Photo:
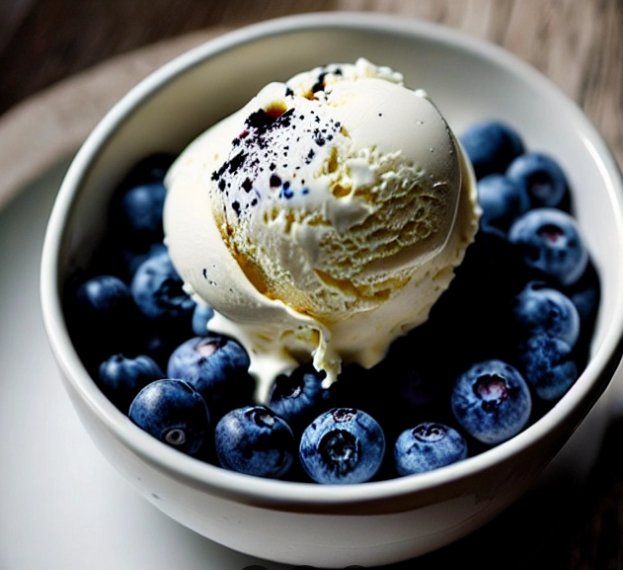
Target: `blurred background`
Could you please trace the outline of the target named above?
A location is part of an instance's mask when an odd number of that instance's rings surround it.
[[[297,13],[332,10],[377,11],[440,23],[502,46],[538,69],[578,103],[604,137],[619,163],[623,165],[623,0],[162,0],[0,0],[0,134],[0,164],[6,165],[22,151],[15,144],[16,133],[29,117],[44,121],[55,119],[46,115],[62,107],[60,100],[82,81],[105,77],[100,83],[90,83],[91,94],[95,88],[107,93],[67,145],[72,145],[120,95],[159,64],[209,36],[254,22]],[[474,536],[419,561],[418,568],[440,568],[468,560],[481,560],[481,568],[582,569],[623,569],[623,423],[616,421],[609,429],[605,441],[592,442],[602,447],[597,464],[588,481],[572,494],[534,496],[522,502]],[[117,62],[128,74],[106,75],[101,72],[112,61]],[[25,179],[29,174],[20,172],[5,184]],[[61,146],[63,121],[57,129]],[[121,65],[125,61],[132,61],[131,67]],[[80,114],[82,109],[74,107],[72,112]],[[54,158],[48,148],[47,160]]]
[[[580,104],[599,129],[615,152],[620,163],[623,158],[623,70],[623,2],[619,0],[244,0],[80,0],[1,0],[0,5],[0,114],[27,97],[65,78],[112,57],[157,42],[206,28],[234,27],[270,18],[298,13],[326,10],[376,11],[399,14],[445,24],[501,45],[538,68]]]

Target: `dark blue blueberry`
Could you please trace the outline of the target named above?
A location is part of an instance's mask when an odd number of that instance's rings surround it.
[[[109,210],[109,226],[116,230],[107,236],[107,249],[112,261],[121,268],[116,274],[130,277],[133,272],[130,266],[134,265],[134,258],[139,254],[147,253],[151,245],[162,242],[163,236],[162,214],[166,191],[163,181],[166,173],[174,159],[174,155],[162,153],[155,153],[140,161],[120,183],[112,199]]]
[[[579,369],[583,369],[588,361],[591,353],[591,346],[594,333],[595,325],[599,312],[601,296],[601,288],[599,276],[595,267],[590,259],[588,265],[583,275],[579,280],[570,287],[564,288],[563,291],[571,300],[574,304],[578,312],[580,319],[580,337],[577,344],[573,348]]]
[[[492,227],[501,230],[505,233],[513,222],[530,208],[530,201],[526,191],[509,178],[501,174],[491,174],[480,179],[477,186],[479,203],[482,209],[482,216],[480,222],[482,229]]]
[[[184,342],[171,353],[167,366],[167,373],[169,377],[182,378],[191,384],[203,395],[211,410],[217,416],[222,415],[225,411],[248,404],[251,400],[255,383],[248,373],[250,359],[244,348],[235,340],[220,334],[211,332],[201,337],[194,337]]]
[[[511,438],[522,430],[530,417],[531,409],[531,397],[527,383],[517,369],[501,360],[489,360],[473,366],[457,378],[451,396],[451,406],[454,416],[465,431],[477,440],[488,445],[495,445]]]
[[[132,304],[132,299],[130,289],[122,280],[115,276],[111,275],[101,275],[91,278],[80,286],[77,292],[77,299],[80,310],[88,312],[90,318],[99,319],[98,315],[105,318],[115,315],[123,316],[128,306]]]
[[[468,450],[466,441],[460,433],[453,428],[444,424],[433,422],[425,422],[402,432],[396,441],[394,448],[394,462],[397,473],[402,476],[430,471],[456,462],[466,458]]]
[[[264,406],[248,406],[230,411],[220,419],[215,430],[215,447],[219,463],[226,469],[250,475],[272,478],[280,478],[288,472],[294,461],[296,450],[295,440],[292,431],[286,421]]]
[[[583,335],[592,333],[592,328],[598,310],[601,294],[600,281],[597,272],[593,263],[589,260],[586,270],[580,279],[570,287],[565,289],[565,292],[576,306],[581,319]]]
[[[162,220],[164,203],[166,195],[166,188],[162,182],[158,181],[141,184],[129,189],[122,197],[119,203],[119,227],[128,242],[133,244],[135,248],[163,241],[163,227]]]
[[[183,282],[174,267],[167,252],[163,251],[151,256],[142,263],[136,271],[131,283],[131,292],[136,304],[142,313],[149,318],[155,319],[162,318],[178,318],[191,315],[195,307],[195,303],[183,289]]]
[[[68,305],[68,323],[74,342],[86,364],[97,367],[109,355],[129,349],[139,313],[134,303],[128,286],[120,279],[112,275],[100,275],[91,278],[82,284],[76,291],[75,299],[70,299]]]
[[[523,338],[541,334],[545,334],[563,340],[571,347],[575,346],[580,334],[580,319],[578,311],[572,301],[560,291],[547,286],[543,283],[533,281],[528,283],[522,292],[512,300],[514,318],[521,328]]]
[[[562,286],[569,286],[578,281],[586,269],[588,261],[588,253],[579,231],[576,221],[568,214],[555,208],[538,208],[529,211],[518,219],[511,227],[509,233],[509,240],[520,249],[525,265],[540,272]]]
[[[202,396],[189,384],[182,380],[166,378],[154,381],[143,388],[134,399],[129,410],[129,418],[138,426],[161,441],[189,455],[194,455],[199,452],[204,444],[208,430],[210,419],[208,408]]]
[[[125,270],[131,279],[144,261],[159,254],[168,252],[166,247],[162,242],[152,244],[146,252],[142,253],[136,253],[135,251],[128,249],[121,250],[121,254],[124,264]]]
[[[302,466],[311,479],[319,483],[330,484],[341,484],[360,483],[370,480],[378,471],[383,460],[385,449],[385,439],[383,431],[377,421],[364,411],[351,408],[334,408],[317,417],[304,431],[300,439],[299,455]]]
[[[540,152],[533,152],[519,155],[509,166],[506,172],[507,177],[512,180],[526,192],[530,199],[532,208],[547,207],[562,208],[568,200],[568,185],[566,177],[561,167],[551,156]]]
[[[100,364],[98,372],[98,384],[104,394],[121,410],[126,414],[132,401],[141,389],[154,380],[162,379],[166,376],[155,361],[148,356],[140,355],[134,358],[128,358],[121,354],[116,354]]]
[[[207,325],[214,315],[213,309],[209,306],[203,303],[197,303],[193,311],[191,324],[193,333],[197,336],[203,336],[208,334]]]
[[[324,371],[316,371],[311,364],[300,366],[289,375],[281,375],[276,378],[271,388],[267,404],[275,413],[284,418],[295,431],[301,431],[316,417],[329,406],[330,394],[329,390],[322,387],[322,382],[326,375]]]
[[[524,144],[517,132],[507,124],[496,120],[486,120],[470,125],[459,139],[474,168],[477,179],[493,173],[503,173],[513,159],[524,152]]]
[[[530,337],[520,348],[519,360],[524,375],[527,381],[533,388],[538,398],[547,401],[554,401],[561,397],[577,379],[579,374],[578,368],[573,356],[571,347],[563,340],[543,334]]]
[[[150,245],[144,248],[140,248],[136,249],[133,245],[124,243],[120,237],[120,233],[116,233],[103,241],[93,255],[94,263],[101,267],[98,272],[114,275],[129,284],[133,276],[139,265],[151,255],[155,254],[158,250],[165,251],[166,247],[161,242]]]

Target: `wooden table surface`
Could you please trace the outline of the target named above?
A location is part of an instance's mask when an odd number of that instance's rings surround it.
[[[80,0],[0,0],[0,126],[21,125],[20,109],[35,97],[52,96],[67,81],[85,74],[104,61],[152,44],[198,32],[234,27],[277,16],[323,10],[379,11],[439,22],[500,45],[536,67],[578,103],[609,144],[619,164],[623,166],[623,0],[289,0]],[[411,563],[398,565],[394,568],[450,568],[460,564],[486,569],[623,569],[623,422],[616,422],[609,428],[596,466],[587,482],[578,490],[528,498],[520,502],[488,526],[463,541]],[[0,140],[0,156],[11,152],[10,143]]]

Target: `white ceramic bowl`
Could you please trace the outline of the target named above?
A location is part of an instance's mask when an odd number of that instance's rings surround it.
[[[493,518],[529,488],[593,406],[612,376],[621,356],[623,323],[623,191],[619,170],[599,135],[578,108],[533,69],[500,50],[442,27],[375,14],[328,13],[305,15],[261,23],[216,39],[176,59],[146,79],[113,108],[83,145],[66,175],[48,226],[42,265],[42,301],[46,328],[73,404],[97,447],[145,498],[179,522],[226,546],[264,558],[312,567],[338,567],[390,563],[426,553],[466,535]],[[297,72],[325,63],[354,61],[359,55],[402,71],[409,86],[425,88],[456,131],[479,118],[494,117],[509,121],[521,131],[528,148],[546,150],[557,156],[570,176],[579,222],[602,279],[603,297],[590,363],[575,385],[547,415],[511,440],[480,455],[432,473],[352,486],[326,486],[265,480],[229,472],[171,450],[135,426],[102,395],[79,360],[67,332],[61,306],[63,284],[69,273],[86,264],[106,228],[103,213],[115,185],[136,161],[154,151],[178,151],[212,123],[241,106],[269,80],[283,80]]]

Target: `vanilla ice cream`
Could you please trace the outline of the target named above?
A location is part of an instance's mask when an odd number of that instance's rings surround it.
[[[208,303],[216,312],[208,328],[236,337],[249,352],[262,400],[275,376],[312,359],[316,369],[326,371],[326,385],[335,380],[343,363],[355,362],[369,368],[383,358],[392,340],[425,321],[430,309],[449,283],[477,229],[479,212],[472,173],[448,125],[424,92],[404,88],[401,74],[362,59],[353,64],[334,64],[294,76],[288,83],[269,83],[242,109],[209,129],[186,149],[170,170],[164,218],[166,241],[171,257],[190,294]]]

